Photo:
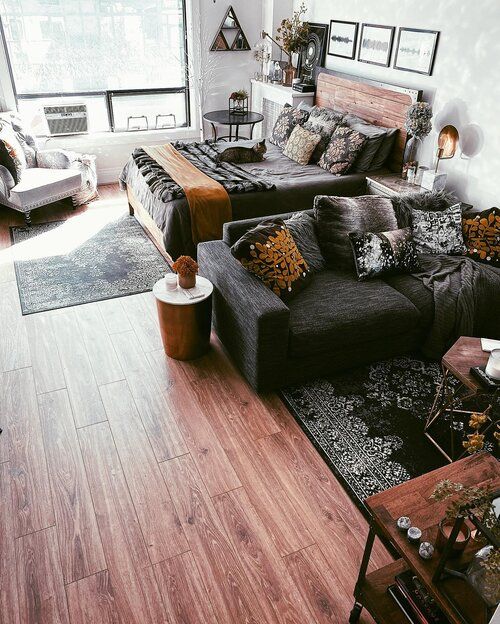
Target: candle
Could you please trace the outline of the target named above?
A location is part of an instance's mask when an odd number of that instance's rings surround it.
[[[415,544],[419,543],[422,536],[422,531],[417,527],[412,527],[408,529],[407,533],[407,537],[410,542]]]
[[[490,355],[485,371],[488,376],[496,380],[500,380],[500,349],[493,349],[490,354]]]
[[[401,516],[397,521],[397,525],[399,530],[405,532],[411,527],[411,522],[409,517]]]
[[[176,274],[171,273],[167,273],[165,276],[165,286],[167,291],[175,291],[177,288],[177,278]]]

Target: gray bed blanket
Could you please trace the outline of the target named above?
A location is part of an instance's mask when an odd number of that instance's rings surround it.
[[[265,175],[256,175],[230,163],[218,163],[219,150],[209,143],[186,143],[178,141],[171,144],[182,155],[206,175],[220,183],[229,194],[271,191],[276,189],[275,183],[266,179]],[[183,190],[158,163],[141,148],[137,148],[131,155],[151,191],[160,201],[166,202],[186,196]]]
[[[500,269],[482,264],[463,256],[429,255],[420,255],[422,271],[416,275],[433,294],[434,302],[434,322],[422,348],[424,355],[434,359],[439,359],[458,336],[479,336],[500,339]]]

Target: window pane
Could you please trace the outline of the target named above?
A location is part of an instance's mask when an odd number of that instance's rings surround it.
[[[17,91],[23,94],[176,87],[186,85],[183,0],[0,0],[0,8]]]
[[[121,96],[113,95],[112,102],[115,131],[162,128],[163,127],[177,127],[186,125],[185,93],[179,93],[169,94],[164,92],[163,94],[146,94]]]
[[[98,132],[109,131],[109,125],[104,94],[99,96],[89,96],[63,97],[51,98],[47,97],[32,99],[18,99],[18,105],[19,111],[23,117],[30,126],[35,134],[39,136],[49,134],[48,127],[45,118],[43,108],[44,105],[52,105],[77,104],[84,103],[87,105],[88,125],[89,132]]]

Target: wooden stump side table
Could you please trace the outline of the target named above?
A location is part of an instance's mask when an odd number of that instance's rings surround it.
[[[189,299],[179,286],[174,292],[167,290],[164,278],[160,280],[153,286],[153,293],[156,299],[162,340],[165,352],[169,357],[179,360],[190,360],[201,356],[208,350],[210,340],[213,285],[209,280],[197,275],[196,285],[192,292],[203,295],[196,299]]]

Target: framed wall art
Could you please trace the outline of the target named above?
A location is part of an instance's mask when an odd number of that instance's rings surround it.
[[[395,59],[393,67],[400,70],[418,73],[431,76],[439,37],[439,31],[424,30],[409,28],[399,28]]]
[[[356,49],[359,23],[335,20],[330,20],[330,27],[328,49],[328,55],[350,59],[354,59]]]
[[[376,65],[388,67],[390,64],[395,28],[396,27],[371,24],[362,24],[359,49],[358,54],[358,61]]]

